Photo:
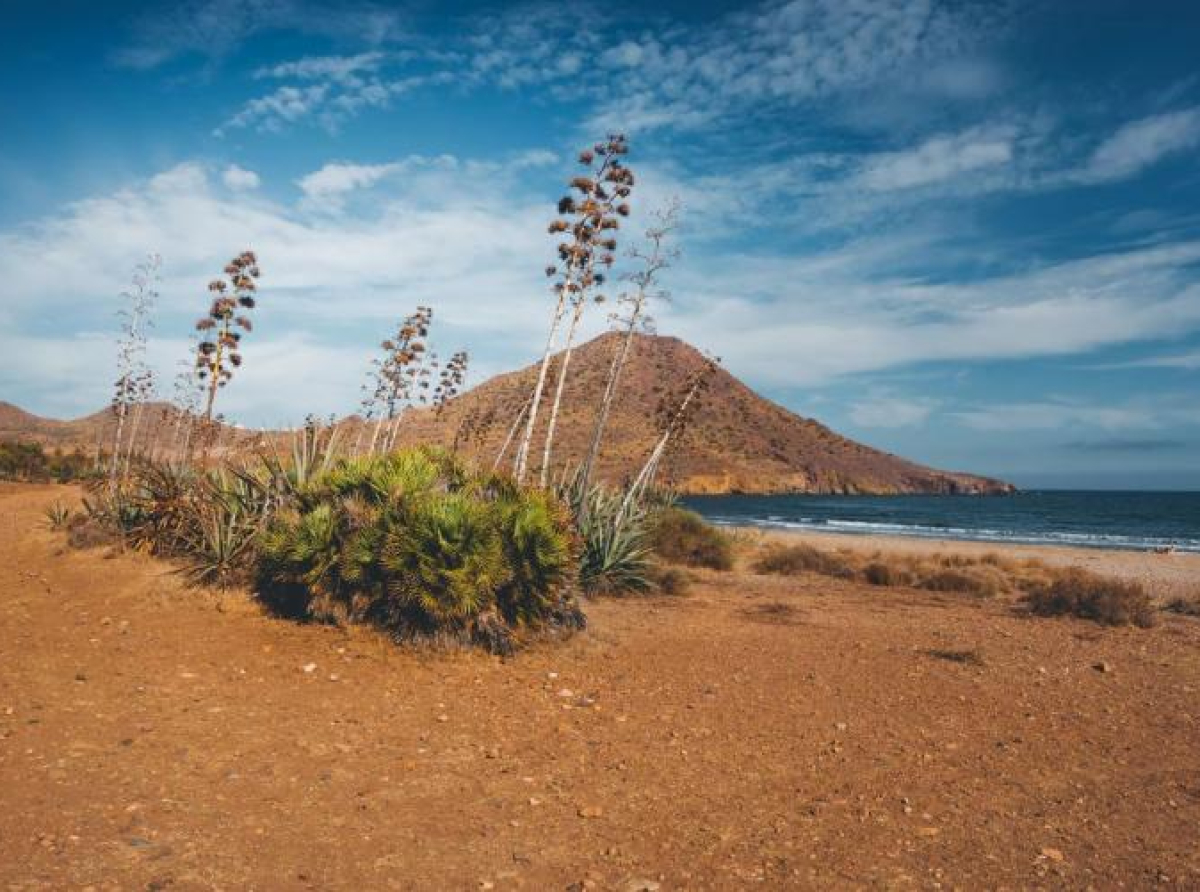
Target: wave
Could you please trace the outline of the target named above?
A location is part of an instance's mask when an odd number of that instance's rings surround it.
[[[707,518],[715,524],[731,526],[746,526],[866,535],[871,534],[968,541],[1069,546],[1143,551],[1166,548],[1187,552],[1200,553],[1200,539],[1059,531],[1029,531],[897,523],[893,522],[803,518],[788,519],[775,515],[764,517],[741,517],[712,515]]]

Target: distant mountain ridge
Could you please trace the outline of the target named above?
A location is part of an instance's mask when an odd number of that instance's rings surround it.
[[[1014,491],[1010,484],[978,475],[932,469],[845,438],[815,420],[802,417],[758,395],[724,369],[716,369],[700,411],[662,466],[661,479],[685,494],[749,493],[899,494],[903,493],[996,494]],[[655,410],[665,394],[707,361],[698,350],[675,337],[636,334],[607,429],[596,477],[616,483],[636,473],[656,441]],[[448,403],[440,414],[427,409],[412,411],[402,424],[400,442],[454,444],[490,465],[532,391],[538,370],[536,364],[491,378]],[[553,456],[556,469],[577,465],[585,455],[600,399],[620,336],[610,332],[575,348],[567,381]],[[0,403],[0,438],[35,440],[54,446],[94,446],[111,438],[112,414],[106,410],[71,422],[42,419],[7,403]],[[354,442],[361,421],[355,415],[343,421],[343,442]],[[547,406],[543,407],[533,453],[539,458]],[[154,404],[143,418],[163,421],[165,404]]]

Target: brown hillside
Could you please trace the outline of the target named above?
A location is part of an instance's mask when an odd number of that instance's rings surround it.
[[[1008,484],[972,475],[931,469],[842,437],[813,419],[803,418],[759,396],[722,368],[718,370],[694,423],[667,456],[660,479],[687,493],[994,493],[1012,491]],[[668,389],[676,388],[705,361],[699,351],[674,337],[637,335],[606,432],[598,478],[616,483],[636,473],[650,452],[657,437],[655,412]],[[490,379],[451,402],[440,415],[428,410],[414,411],[403,423],[401,441],[450,444],[470,427],[476,432],[461,445],[463,450],[490,465],[533,388],[537,364]],[[572,359],[553,456],[556,469],[577,465],[584,456],[619,335],[610,332],[578,347]],[[34,440],[53,446],[81,446],[89,449],[112,441],[113,415],[108,409],[71,422],[42,419],[7,403],[0,403],[0,438]],[[166,404],[147,405],[138,438],[147,450],[154,441],[160,451],[172,437],[152,435],[153,427],[173,418]],[[556,372],[554,366],[541,412],[533,459],[536,469]],[[259,435],[227,429],[220,440],[225,447]],[[344,420],[344,443],[356,442],[358,418]]]
[[[987,493],[1011,491],[1010,485],[976,476],[930,469],[844,438],[818,422],[797,415],[761,397],[721,368],[695,421],[664,467],[667,477],[685,493]],[[635,339],[608,428],[598,475],[613,482],[635,473],[651,450],[656,437],[653,417],[665,388],[677,385],[705,361],[699,351],[675,337],[640,335]],[[488,380],[449,405],[439,420],[430,413],[417,414],[407,426],[406,440],[451,442],[465,418],[482,419],[482,447],[472,443],[465,448],[491,462],[533,387],[538,369],[535,365]],[[620,336],[611,332],[578,347],[572,360],[553,458],[556,466],[577,464],[586,452],[596,410]],[[549,392],[542,416],[548,414]]]

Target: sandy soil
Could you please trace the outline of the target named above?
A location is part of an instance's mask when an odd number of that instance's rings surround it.
[[[60,536],[39,527],[41,508],[67,491],[50,487],[1,487],[0,515],[0,889],[700,889],[872,887],[964,888],[1200,887],[1200,621],[1172,616],[1153,629],[1104,629],[1082,621],[1022,618],[1009,603],[895,590],[870,590],[820,578],[776,579],[704,573],[687,597],[591,603],[592,629],[565,643],[542,645],[507,662],[476,653],[416,654],[393,648],[368,631],[299,625],[264,617],[244,595],[189,591],[149,558],[63,550]],[[978,664],[945,658],[972,651]]]

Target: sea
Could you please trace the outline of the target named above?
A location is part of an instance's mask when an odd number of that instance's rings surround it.
[[[1170,549],[1200,553],[1200,492],[1134,492],[1046,490],[999,496],[949,496],[915,495],[896,496],[742,495],[686,497],[682,502],[716,524],[861,535],[870,534],[1002,543],[1018,543],[1134,550]]]

